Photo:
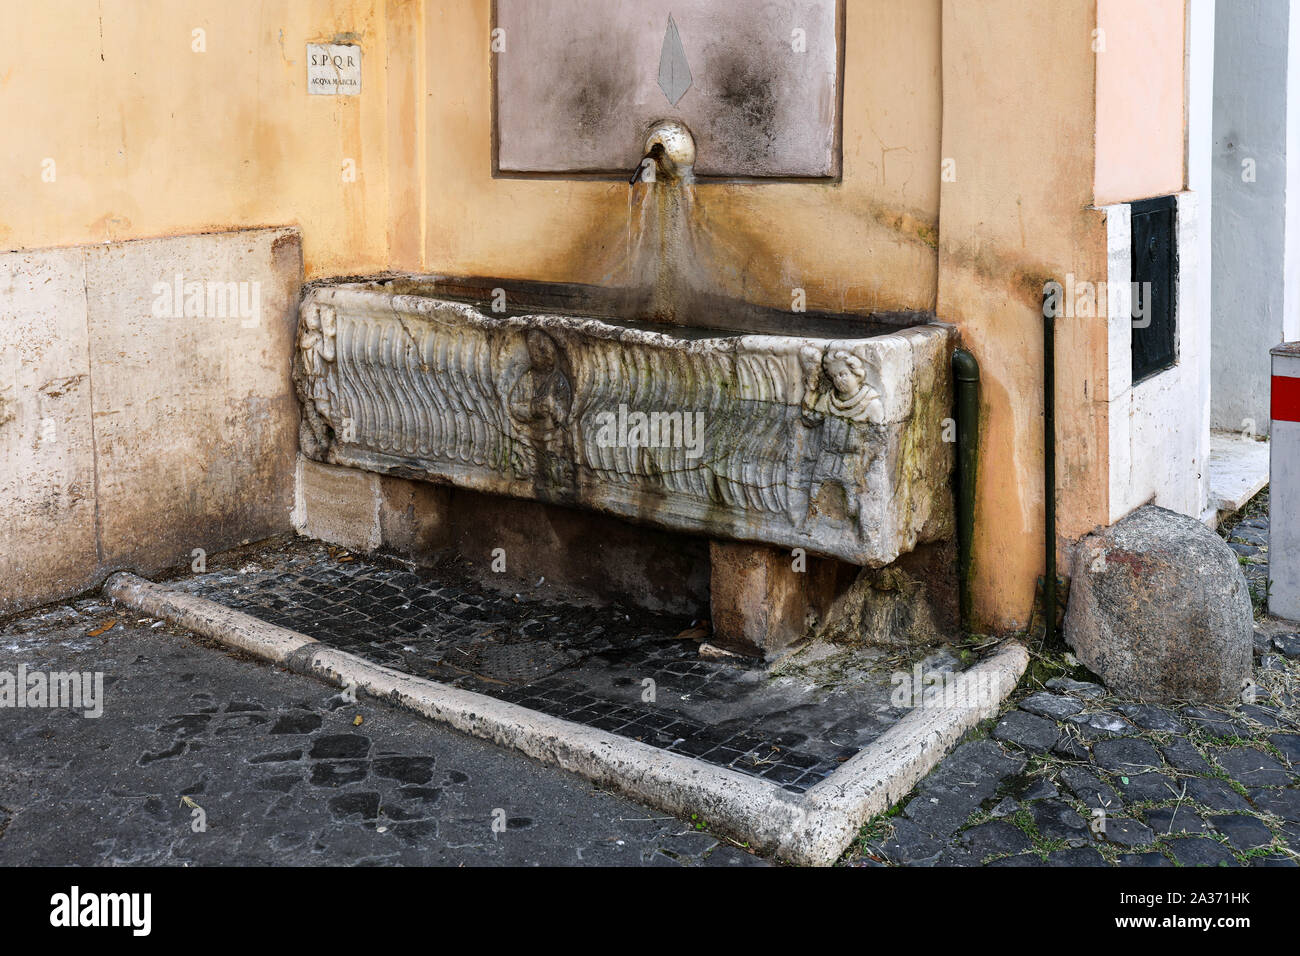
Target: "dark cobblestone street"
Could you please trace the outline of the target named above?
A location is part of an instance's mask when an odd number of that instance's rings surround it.
[[[103,601],[89,599],[27,615],[0,626],[0,648],[30,669],[98,671],[105,675],[105,715],[93,720],[61,709],[0,710],[0,863],[115,864],[508,864],[751,865],[765,862],[709,832],[707,820],[681,821],[596,789],[582,780],[365,698],[351,703],[342,694]],[[1300,637],[1266,615],[1257,623],[1255,699],[1230,708],[1149,705],[1113,697],[1057,655],[1037,655],[1007,710],[972,733],[891,812],[871,822],[842,862],[859,866],[1295,866],[1300,837]],[[449,574],[430,578],[305,541],[217,558],[213,570],[171,582],[373,660],[804,789],[903,714],[889,704],[887,680],[853,674],[837,689],[798,671],[768,677],[744,662],[701,660],[688,621],[490,591]],[[1265,597],[1267,511],[1258,501],[1225,535],[1241,556],[1258,603]],[[955,659],[939,653],[925,666],[951,668]]]
[[[0,648],[32,669],[103,671],[106,703],[98,720],[60,709],[0,709],[0,865],[368,865],[753,865],[761,860],[684,822],[604,792],[573,776],[364,698],[357,704],[313,680],[244,659],[163,624],[124,616],[102,602],[86,601],[0,626]],[[206,814],[206,831],[194,832],[195,813]],[[113,619],[117,625],[95,638],[86,635]]]
[[[1017,690],[1013,705],[958,747],[891,814],[873,821],[848,858],[857,865],[1134,866],[1297,866],[1300,837],[1300,638],[1283,622],[1264,618],[1256,626],[1256,684],[1254,699],[1231,708],[1153,706],[1108,695],[1101,685],[1049,673],[1053,662],[1037,660]],[[1258,607],[1266,593],[1267,494],[1258,498],[1224,534],[1239,556]]]

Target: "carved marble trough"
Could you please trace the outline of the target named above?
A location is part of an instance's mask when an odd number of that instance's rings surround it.
[[[952,535],[951,446],[944,439],[951,406],[951,327],[913,316],[858,318],[779,313],[702,303],[693,326],[641,323],[608,317],[625,313],[615,294],[593,289],[492,281],[399,277],[313,286],[303,300],[294,375],[304,408],[301,442],[303,454],[318,461],[598,511],[672,530],[791,548],[867,566],[883,566],[920,544]]]

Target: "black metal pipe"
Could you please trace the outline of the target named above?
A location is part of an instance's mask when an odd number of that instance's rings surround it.
[[[1056,463],[1054,306],[1048,303],[1052,296],[1050,282],[1043,295],[1043,359],[1044,461],[1045,533],[1045,573],[1043,591],[1044,646],[1050,646],[1055,642],[1057,599],[1056,539]]]
[[[956,459],[955,492],[959,581],[959,610],[962,632],[969,633],[973,628],[971,582],[979,435],[979,399],[980,367],[973,354],[959,347],[953,352],[952,363],[955,386],[954,390],[957,452]]]

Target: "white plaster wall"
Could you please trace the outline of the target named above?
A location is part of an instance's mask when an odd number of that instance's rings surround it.
[[[1198,439],[1203,466],[1199,470],[1198,502],[1202,516],[1209,506],[1210,472],[1208,465],[1212,419],[1213,220],[1214,86],[1216,0],[1189,0],[1187,14],[1187,63],[1185,74],[1187,81],[1187,190],[1195,195],[1197,212],[1196,249],[1198,267],[1195,271],[1193,293],[1196,325],[1198,390],[1197,403],[1201,432]]]
[[[1133,385],[1131,371],[1131,210],[1128,203],[1105,207],[1108,225],[1109,349],[1109,519],[1113,523],[1143,504],[1152,503],[1199,519],[1206,507],[1208,490],[1209,431],[1208,410],[1203,401],[1205,322],[1198,308],[1199,242],[1197,224],[1197,196],[1186,191],[1177,197],[1177,239],[1179,258],[1177,301],[1177,359],[1174,366]]]
[[[1288,185],[1300,171],[1288,169],[1288,144],[1298,133],[1291,122],[1300,102],[1286,93],[1299,79],[1289,69],[1290,58],[1297,53],[1289,2],[1278,0],[1217,0],[1215,21],[1213,211],[1212,425],[1216,428],[1235,431],[1252,428],[1256,434],[1266,434],[1269,423],[1269,349],[1283,339],[1288,305],[1294,315],[1299,278],[1294,267],[1300,252],[1286,237],[1288,218],[1294,220],[1298,210],[1287,211]],[[1243,181],[1243,161],[1254,162],[1255,182]]]
[[[1300,338],[1300,0],[1290,0],[1289,5],[1293,13],[1289,21],[1286,90],[1286,154],[1287,158],[1284,259],[1284,291],[1281,341],[1291,341]],[[1270,348],[1279,342],[1265,342],[1265,346]]]

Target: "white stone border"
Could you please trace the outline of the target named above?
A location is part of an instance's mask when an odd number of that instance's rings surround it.
[[[850,845],[864,823],[906,794],[972,726],[996,714],[1028,665],[1028,653],[1022,645],[1010,641],[988,659],[963,673],[976,677],[960,688],[952,706],[918,708],[803,795],[792,793],[771,782],[660,749],[644,743],[384,667],[206,599],[120,571],[103,585],[107,597],[255,656],[339,686],[350,686],[473,735],[514,749],[684,818],[696,814],[714,828],[791,863],[829,866]],[[994,687],[987,699],[970,698],[970,688]]]

